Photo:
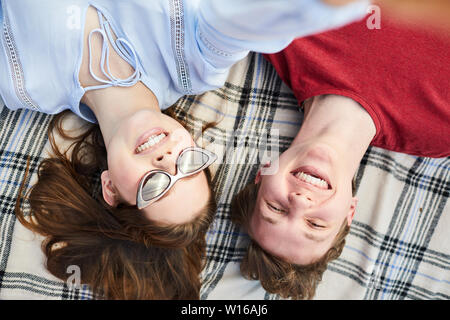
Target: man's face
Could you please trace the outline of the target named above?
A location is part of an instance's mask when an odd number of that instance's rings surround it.
[[[332,245],[345,219],[349,226],[352,220],[357,200],[352,197],[351,183],[352,176],[344,173],[344,159],[340,159],[332,148],[324,144],[314,144],[302,143],[290,148],[282,154],[275,165],[279,167],[274,175],[258,175],[254,183],[261,183],[250,223],[249,232],[252,238],[266,251],[288,262],[300,265],[310,264],[324,255]]]

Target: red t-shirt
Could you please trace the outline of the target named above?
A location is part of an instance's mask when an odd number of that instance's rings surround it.
[[[358,102],[371,116],[378,131],[371,144],[386,149],[419,156],[436,157],[450,156],[450,36],[422,30],[409,25],[405,26],[383,18],[380,29],[368,29],[365,19],[341,28],[316,35],[297,39],[282,52],[264,56],[273,64],[281,78],[293,91],[297,99],[301,102],[311,97],[326,94],[336,94],[349,97]]]

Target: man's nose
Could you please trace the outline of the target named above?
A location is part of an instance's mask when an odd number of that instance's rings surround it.
[[[291,192],[289,195],[288,199],[291,206],[295,209],[307,209],[313,206],[314,203],[310,196],[306,194],[299,192]]]

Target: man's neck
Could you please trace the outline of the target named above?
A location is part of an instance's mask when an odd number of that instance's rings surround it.
[[[376,133],[376,128],[370,116],[358,103],[351,99],[346,97],[335,95],[324,95],[315,97],[310,99],[305,102],[305,114],[302,127],[291,145],[307,142],[325,143],[334,149],[345,162],[345,166],[350,174],[354,174],[358,168],[361,160]]]

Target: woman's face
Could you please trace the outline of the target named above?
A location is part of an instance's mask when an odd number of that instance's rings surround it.
[[[136,195],[139,183],[142,177],[148,172],[155,169],[163,170],[173,175],[176,173],[176,160],[181,151],[188,147],[195,146],[195,143],[187,130],[178,122],[172,118],[158,111],[148,110],[142,110],[123,120],[115,132],[107,148],[108,169],[102,173],[102,188],[105,201],[111,205],[116,205],[123,202],[136,206]],[[143,214],[149,219],[164,224],[182,224],[193,220],[207,204],[210,196],[210,190],[205,173],[201,171],[200,173],[178,180],[166,194],[157,201],[142,209]],[[150,137],[160,136],[150,144],[144,145]]]

